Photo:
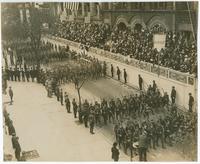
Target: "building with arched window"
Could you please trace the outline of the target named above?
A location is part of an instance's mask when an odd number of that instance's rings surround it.
[[[54,8],[55,12],[62,20],[69,21],[75,21],[88,23],[91,22],[101,23],[102,22],[110,24],[113,28],[117,26],[122,29],[127,28],[134,30],[140,30],[143,28],[147,28],[155,30],[159,32],[164,31],[187,31],[189,35],[193,32],[196,36],[197,26],[197,12],[198,2],[118,2],[84,3],[75,3],[69,2],[67,3],[55,3]]]

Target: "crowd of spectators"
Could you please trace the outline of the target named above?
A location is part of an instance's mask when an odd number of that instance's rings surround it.
[[[57,22],[51,32],[55,36],[60,37],[87,45],[87,46],[100,48],[114,53],[118,53],[125,56],[129,56],[138,60],[147,62],[155,64],[169,68],[186,73],[197,73],[197,50],[196,43],[191,41],[188,37],[187,32],[173,32],[164,30],[159,27],[150,29],[143,29],[131,31],[130,29],[120,29],[117,27],[111,30],[111,27],[107,24],[102,23],[100,24],[91,23],[87,24],[75,22]],[[153,42],[154,34],[158,32],[166,33],[166,43],[164,48],[159,51],[154,48],[154,40]]]

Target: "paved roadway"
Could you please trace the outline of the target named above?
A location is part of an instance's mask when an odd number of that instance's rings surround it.
[[[26,83],[10,82],[8,86],[12,86],[14,93],[14,104],[10,106],[11,105],[6,106],[8,111],[16,129],[16,132],[19,137],[20,145],[21,143],[22,150],[27,151],[31,150],[36,149],[40,155],[40,157],[33,160],[44,161],[111,161],[111,151],[110,151],[112,144],[101,132],[102,131],[95,130],[96,132],[94,136],[89,133],[89,129],[84,128],[83,125],[79,125],[75,119],[73,118],[72,114],[67,114],[65,108],[58,103],[55,98],[47,98],[45,88],[41,85],[34,83]],[[120,160],[127,161],[129,160],[129,157],[121,153]],[[9,101],[8,95],[3,97],[4,101]]]
[[[14,103],[12,106],[8,105],[7,109],[14,123],[19,140],[21,144],[22,150],[27,151],[36,149],[40,155],[40,157],[32,160],[37,161],[111,161],[111,153],[110,151],[114,138],[112,131],[112,126],[108,126],[104,128],[95,128],[95,135],[91,135],[88,129],[84,128],[84,126],[74,119],[72,114],[67,113],[64,106],[61,106],[56,100],[56,98],[47,98],[47,94],[45,89],[43,86],[36,83],[16,82],[9,82],[9,86],[12,86],[14,93]],[[120,97],[124,94],[128,94],[134,91],[128,87],[122,87],[123,85],[114,80],[106,79],[101,79],[97,81],[89,81],[85,83],[81,89],[81,93],[82,97],[87,97],[91,101],[98,100],[104,97]],[[185,161],[179,153],[174,152],[173,148],[169,148],[165,149],[153,150],[148,155],[148,161]],[[64,90],[68,93],[71,98],[73,97],[77,98],[77,93],[74,88],[73,84],[63,85]],[[131,159],[121,151],[120,156],[120,161],[128,161]],[[4,96],[3,99],[4,102],[9,100],[8,96]],[[135,156],[133,160],[138,160],[138,156]],[[5,143],[4,141],[4,147],[6,147]]]

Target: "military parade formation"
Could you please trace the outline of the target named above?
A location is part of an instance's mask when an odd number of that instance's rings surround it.
[[[147,151],[160,147],[164,148],[175,145],[179,141],[184,142],[184,137],[190,135],[196,136],[196,128],[197,120],[196,115],[192,113],[192,107],[194,103],[194,99],[190,92],[189,99],[189,112],[185,113],[180,111],[176,105],[176,90],[174,86],[172,87],[171,96],[171,102],[167,92],[161,93],[155,81],[149,85],[147,90],[144,89],[144,79],[138,74],[138,82],[139,92],[128,95],[123,97],[106,99],[104,97],[99,103],[98,101],[90,102],[84,98],[84,102],[79,102],[74,98],[69,96],[62,88],[63,84],[74,83],[76,88],[85,80],[95,80],[106,77],[108,71],[112,72],[110,77],[117,76],[120,82],[120,78],[121,70],[117,69],[116,75],[113,74],[113,65],[109,71],[107,68],[107,64],[85,54],[78,54],[74,51],[70,51],[68,48],[55,53],[52,49],[51,45],[47,44],[44,52],[48,54],[48,62],[41,61],[40,65],[37,65],[37,60],[31,57],[27,58],[26,53],[19,53],[20,57],[18,56],[13,60],[17,63],[9,62],[11,63],[10,67],[6,66],[4,70],[8,81],[29,82],[37,82],[42,84],[46,87],[48,97],[55,97],[60,104],[65,106],[68,113],[74,112],[73,113],[74,118],[79,120],[87,128],[89,127],[90,134],[95,134],[94,127],[101,127],[113,125],[114,133],[116,142],[113,145],[112,152],[114,153],[113,158],[116,162],[119,158],[114,156],[119,153],[116,149],[116,143],[127,154],[132,156],[139,154],[139,161],[147,161]],[[9,134],[16,140],[13,147],[16,151],[16,159],[20,160],[19,155],[21,151],[12,123],[9,119],[8,114],[4,113],[6,124],[10,130]],[[10,87],[9,93],[11,100],[11,105],[13,101],[13,94]],[[127,74],[124,68],[124,83],[126,83]],[[21,52],[27,47],[22,44]],[[67,64],[60,63],[64,58]],[[38,52],[44,51],[41,48]]]

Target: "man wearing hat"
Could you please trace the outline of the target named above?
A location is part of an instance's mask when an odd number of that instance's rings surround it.
[[[125,68],[124,71],[124,83],[127,83],[127,73]]]
[[[13,91],[11,87],[9,87],[9,94],[10,98],[11,102],[10,100],[10,105],[12,105],[13,99]]]
[[[60,97],[59,95],[60,99],[61,105],[63,105],[63,92],[61,88],[60,90]]]
[[[144,130],[140,136],[139,137],[139,161],[147,161],[147,157],[146,159],[147,155],[147,147],[148,143],[146,131]]]
[[[120,154],[118,149],[117,148],[117,142],[115,142],[114,141],[113,146],[111,149],[112,154],[112,158],[116,163],[119,159],[119,154]]]
[[[192,112],[192,108],[194,103],[194,99],[191,93],[189,93],[189,112]]]
[[[118,80],[120,80],[120,76],[121,72],[118,66],[117,67],[117,74]]]
[[[93,130],[94,130],[95,119],[94,114],[92,111],[90,115],[89,114],[89,119],[90,133],[93,134],[94,134]]]
[[[66,108],[68,113],[72,113],[70,111],[70,101],[68,97],[68,94],[67,96],[65,91],[65,100]]]
[[[12,146],[14,150],[16,147],[17,138],[15,133],[12,134],[12,140],[11,138],[12,142]]]
[[[25,82],[25,72],[22,67],[21,69],[22,81]]]
[[[78,106],[75,100],[75,99],[74,97],[72,102],[73,108],[74,118],[77,118],[77,113],[78,109],[77,111],[78,107]]]
[[[18,161],[20,161],[21,147],[18,140],[19,140],[19,137],[16,137],[15,148],[15,156]]]
[[[171,99],[173,105],[175,103],[176,95],[176,91],[174,85],[172,88],[171,95]]]
[[[138,76],[139,82],[139,89],[142,90],[143,80],[141,76],[140,77],[140,73]]]

